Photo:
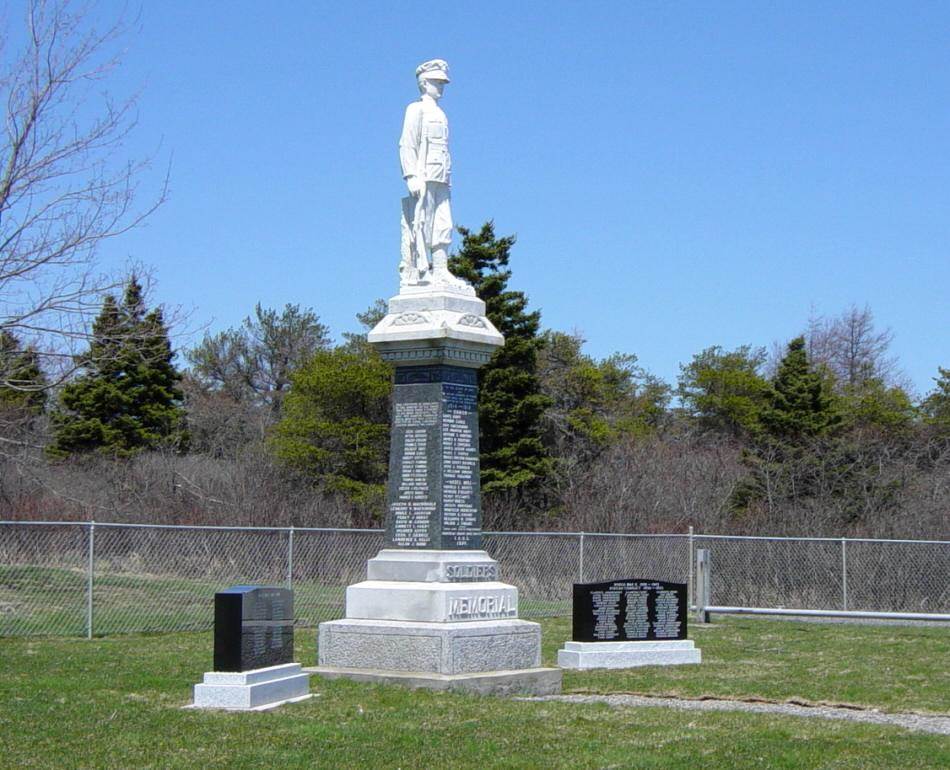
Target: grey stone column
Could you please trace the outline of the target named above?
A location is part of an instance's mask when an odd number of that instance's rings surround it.
[[[387,492],[386,543],[389,547],[451,549],[476,549],[480,547],[481,533],[477,393],[477,374],[475,369],[444,365],[397,367],[394,375],[393,408],[389,476]]]

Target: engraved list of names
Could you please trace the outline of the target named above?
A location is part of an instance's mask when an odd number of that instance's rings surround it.
[[[573,641],[596,642],[677,639],[686,639],[686,584],[630,579],[602,583],[574,584],[573,615]]]
[[[391,546],[410,548],[467,549],[480,547],[480,528],[477,388],[475,371],[449,366],[419,366],[397,369],[394,395],[388,497],[387,541]]]
[[[446,383],[443,387],[442,441],[443,483],[442,495],[443,509],[443,546],[467,547],[473,535],[477,536],[479,528],[477,475],[479,471],[477,437],[473,423],[477,408],[477,389],[471,386]]]
[[[427,547],[430,542],[430,522],[437,510],[437,502],[430,484],[428,459],[431,434],[436,433],[432,429],[439,425],[439,402],[394,403],[393,428],[395,433],[401,433],[401,444],[398,461],[391,464],[391,470],[397,469],[395,498],[389,503],[393,544],[405,547]],[[431,435],[433,440],[438,437]]]

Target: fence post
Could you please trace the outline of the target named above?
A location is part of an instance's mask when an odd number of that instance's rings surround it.
[[[584,572],[584,553],[585,535],[583,531],[579,534],[579,582],[582,583],[585,581]]]
[[[87,571],[86,632],[87,639],[93,639],[93,593],[94,571],[94,541],[95,521],[89,522],[88,537]]]
[[[842,609],[846,612],[848,609],[848,593],[847,570],[847,563],[846,538],[841,538],[841,559],[842,581]]]
[[[294,545],[294,527],[290,526],[288,534],[287,572],[287,576],[286,580],[288,589],[292,591],[293,585],[293,567]]]
[[[697,619],[703,623],[709,623],[709,614],[705,608],[711,605],[711,551],[705,548],[696,550],[696,599]]]
[[[687,581],[687,606],[690,606],[695,597],[696,593],[694,589],[693,580],[693,538],[694,530],[691,524],[688,529],[688,533],[687,548],[688,548],[687,559],[688,574]]]

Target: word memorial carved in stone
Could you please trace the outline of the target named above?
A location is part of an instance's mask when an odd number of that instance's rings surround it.
[[[214,651],[214,672],[240,672],[291,663],[293,659],[293,592],[286,588],[246,585],[237,585],[215,594]]]
[[[627,579],[600,583],[573,584],[573,640],[587,642],[662,640],[681,640],[687,637],[687,600],[685,584],[635,579]]]

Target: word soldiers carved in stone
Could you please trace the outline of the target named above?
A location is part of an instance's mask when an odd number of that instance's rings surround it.
[[[416,71],[421,98],[407,107],[398,149],[403,176],[410,194],[402,200],[401,253],[400,271],[401,285],[438,285],[455,288],[467,288],[466,284],[450,273],[447,262],[453,226],[450,201],[451,161],[448,144],[448,120],[438,103],[449,80],[447,63],[439,58],[420,64]]]

